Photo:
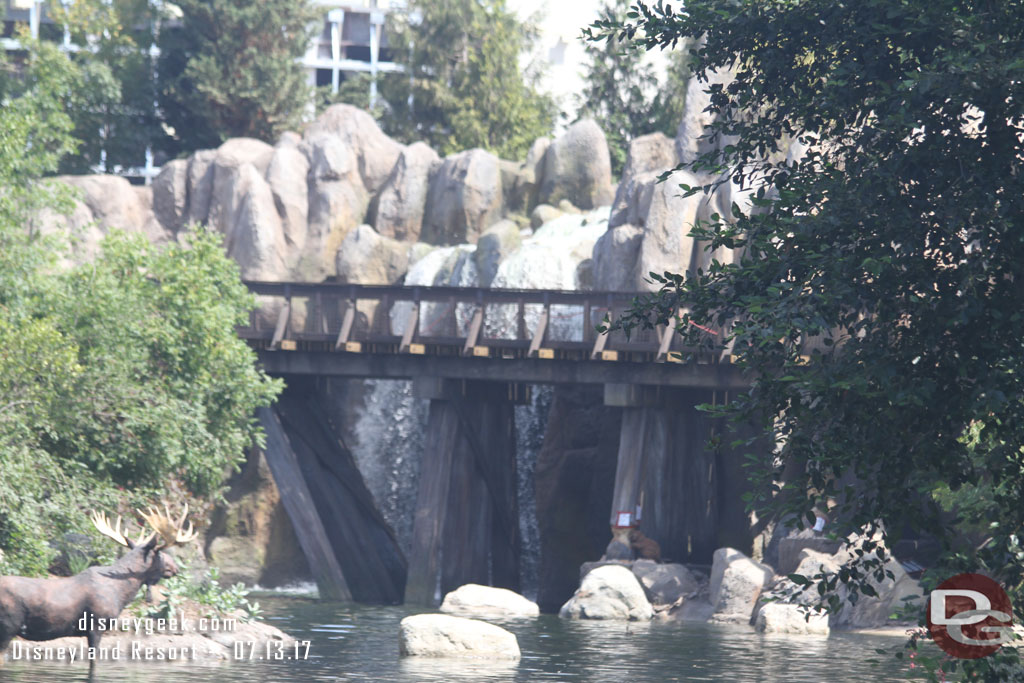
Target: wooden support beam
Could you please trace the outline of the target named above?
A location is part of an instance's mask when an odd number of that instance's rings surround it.
[[[598,334],[595,340],[590,356],[591,359],[595,359],[601,356],[606,346],[609,334],[609,331],[607,331]],[[607,325],[608,323],[607,315],[602,324]]]
[[[336,351],[344,346],[349,339],[354,322],[356,311],[356,300],[350,299],[347,304],[341,328],[334,347]]]
[[[463,355],[470,355],[474,353],[482,326],[484,310],[482,304],[474,314],[470,324],[465,344],[463,351]]]
[[[279,312],[278,318],[276,322],[274,334],[271,343],[270,348],[275,349],[279,348],[280,344],[286,333],[290,319],[291,299],[286,299]]]
[[[408,350],[417,332],[419,316],[419,302],[414,302],[409,315],[406,320],[403,336],[399,350],[400,354]]]
[[[611,525],[629,526],[635,523],[635,512],[644,486],[645,464],[647,453],[648,408],[623,408],[620,439],[610,521]],[[626,519],[621,519],[621,515],[628,515]]]
[[[442,544],[442,531],[445,527],[452,470],[452,460],[459,436],[457,415],[445,401],[431,401],[415,510],[412,547],[408,556],[409,564],[405,595],[405,602],[410,604],[431,605],[436,604]]]
[[[550,315],[550,304],[545,304],[544,308],[536,329],[535,329],[527,357],[532,358],[536,356],[545,338]]]
[[[351,600],[351,594],[320,517],[317,512],[310,492],[302,475],[296,456],[277,416],[271,408],[258,408],[257,414],[266,436],[266,461],[280,493],[280,497],[317,584],[321,599],[345,601]]]

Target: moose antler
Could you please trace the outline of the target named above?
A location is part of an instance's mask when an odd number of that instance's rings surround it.
[[[146,529],[143,527],[138,538],[134,543],[128,540],[123,534],[121,530],[122,517],[118,516],[115,524],[112,528],[109,521],[104,512],[92,511],[91,520],[96,529],[102,534],[112,539],[121,545],[130,548],[145,542],[146,536]]]
[[[165,503],[163,514],[150,506],[147,512],[138,511],[140,515],[162,539],[161,547],[165,548],[186,543],[194,539],[198,534],[190,521],[186,529],[184,526],[188,511],[188,505],[186,504],[179,520],[175,522],[172,517]]]

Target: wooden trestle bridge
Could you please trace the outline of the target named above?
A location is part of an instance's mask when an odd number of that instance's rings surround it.
[[[622,409],[615,483],[609,519],[612,526],[635,524],[643,500],[643,529],[660,542],[665,556],[706,563],[716,547],[749,545],[749,526],[740,500],[743,478],[735,458],[725,451],[708,452],[704,445],[715,426],[693,406],[723,399],[748,385],[719,343],[685,349],[671,327],[635,332],[629,340],[620,332],[598,333],[595,327],[631,308],[635,293],[332,284],[245,282],[260,304],[239,334],[255,348],[267,373],[287,378],[289,387],[277,408],[259,413],[267,435],[267,459],[323,596],[369,601],[431,603],[453,587],[472,582],[519,589],[519,534],[516,490],[514,405],[525,401],[532,384],[603,384],[605,405]],[[431,401],[421,463],[411,551],[406,559],[375,509],[353,462],[322,455],[333,439],[318,432],[311,415],[319,409],[301,390],[315,377],[411,379],[414,395]],[[358,505],[346,508],[343,488]],[[723,330],[705,328],[709,342]]]

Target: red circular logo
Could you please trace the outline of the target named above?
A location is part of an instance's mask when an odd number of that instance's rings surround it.
[[[980,574],[967,573],[957,575],[943,582],[929,597],[927,622],[930,634],[935,643],[947,653],[955,657],[966,659],[976,659],[992,654],[1002,645],[1012,640],[1012,609],[1008,595],[999,584],[990,578]]]

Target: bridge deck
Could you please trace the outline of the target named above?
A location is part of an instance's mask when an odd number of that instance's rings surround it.
[[[595,328],[604,320],[614,319],[630,307],[636,295],[613,292],[580,292],[440,287],[365,286],[361,285],[245,282],[261,304],[238,334],[256,349],[268,373],[400,379],[422,376],[456,379],[540,383],[617,383],[726,389],[745,389],[747,384],[721,348],[722,331],[707,327],[707,345],[684,348],[671,327],[638,331],[628,340],[621,332],[599,333]]]

